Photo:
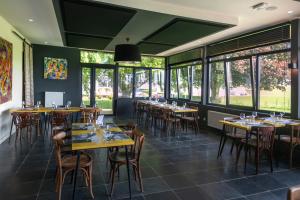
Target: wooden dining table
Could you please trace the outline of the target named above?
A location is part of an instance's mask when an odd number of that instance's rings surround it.
[[[131,192],[130,173],[129,169],[128,150],[127,146],[131,146],[134,145],[134,141],[127,135],[123,132],[124,136],[122,139],[109,139],[109,140],[105,137],[106,131],[116,132],[120,132],[124,130],[117,127],[114,127],[110,129],[106,130],[102,128],[95,124],[93,124],[93,128],[88,130],[73,130],[74,126],[83,125],[87,124],[85,123],[73,123],[72,126],[72,137],[84,134],[95,133],[96,133],[96,139],[95,141],[87,142],[82,142],[78,143],[72,142],[72,151],[76,151],[77,158],[76,165],[73,189],[73,199],[75,199],[76,187],[76,182],[79,165],[80,155],[80,151],[85,150],[92,150],[104,148],[119,147],[125,147],[126,162],[128,179],[129,195],[131,200]]]
[[[191,108],[182,106],[174,106],[170,104],[159,102],[147,100],[139,100],[136,102],[146,104],[148,105],[155,106],[161,109],[170,109],[174,113],[175,123],[176,123],[178,118],[178,114],[191,113],[198,113],[198,109]],[[197,127],[199,127],[198,122],[197,120],[196,122]],[[176,130],[173,131],[176,132]]]
[[[10,113],[12,114],[17,113],[36,113],[45,114],[45,118],[44,123],[45,123],[44,128],[44,132],[46,132],[47,131],[46,124],[49,119],[48,119],[46,114],[53,112],[64,112],[77,113],[82,112],[86,110],[92,110],[95,112],[101,112],[101,109],[96,107],[97,108],[91,107],[68,107],[70,108],[63,107],[59,107],[55,109],[51,107],[38,107],[40,108],[32,107],[28,107],[24,108],[16,108],[10,109]],[[10,135],[11,134],[13,126],[13,117],[12,119],[10,131]],[[78,115],[78,113],[75,120],[76,121],[77,121]],[[14,115],[13,116],[14,118]]]
[[[278,118],[276,117],[272,118],[268,117],[266,118],[248,119],[243,119],[243,120],[236,118],[230,118],[222,120],[219,121],[219,123],[223,124],[223,134],[221,138],[218,153],[218,157],[220,156],[220,152],[221,152],[224,146],[222,148],[221,146],[222,142],[224,145],[223,141],[225,138],[225,126],[229,126],[246,131],[245,137],[246,141],[246,145],[247,143],[249,138],[254,128],[264,127],[273,126],[275,129],[275,133],[275,134],[279,133],[276,130],[276,129],[281,128],[287,127],[298,126],[300,125],[300,121],[298,120],[283,118]],[[278,134],[278,141],[280,141],[280,134]],[[279,153],[278,151],[277,154]]]

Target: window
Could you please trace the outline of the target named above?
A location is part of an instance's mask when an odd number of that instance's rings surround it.
[[[91,68],[89,68],[83,67],[82,70],[82,103],[85,105],[89,105],[91,104],[90,99],[91,83]]]
[[[290,113],[291,109],[291,70],[288,69],[288,63],[290,63],[291,58],[290,52],[284,52],[282,53],[278,53],[270,54],[259,56],[258,62],[259,62],[260,73],[259,88],[259,110],[267,110]]]
[[[150,86],[149,83],[150,79],[149,74],[150,74],[150,70],[142,69],[136,69],[135,72],[135,97],[148,97],[150,96],[149,91],[150,93],[149,86]]]
[[[95,101],[96,105],[102,109],[107,114],[112,114],[113,108],[113,93],[114,73],[114,69],[98,68],[96,68],[95,75]]]
[[[107,64],[115,64],[114,59],[114,53],[110,52],[94,51],[81,51],[80,54],[80,62],[83,63],[90,63]]]
[[[251,67],[250,58],[246,59],[231,61],[226,62],[227,75],[227,79],[229,92],[229,104],[231,105],[246,106],[251,107],[253,106],[251,76]]]
[[[141,66],[145,67],[154,68],[165,68],[165,59],[164,57],[160,57],[146,56],[142,56],[141,59]]]
[[[178,98],[177,78],[177,69],[174,69],[174,68],[170,70],[170,98]]]
[[[225,87],[224,68],[224,62],[214,62],[209,64],[209,103],[225,105],[226,103],[226,92]]]
[[[202,66],[201,64],[197,64],[197,65],[192,66],[191,76],[192,80],[191,101],[201,101],[201,97],[202,75]]]
[[[189,99],[189,67],[181,67],[183,68],[178,68],[177,70],[178,86],[179,98],[185,99]]]
[[[161,69],[152,69],[152,82],[151,80],[152,86],[152,97],[155,98],[163,98],[164,96],[164,86],[165,74],[165,70]]]
[[[118,97],[128,98],[132,98],[133,82],[133,69],[131,68],[119,67],[118,72]]]

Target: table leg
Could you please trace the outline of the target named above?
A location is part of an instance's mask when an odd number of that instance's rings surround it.
[[[14,119],[14,116],[12,116],[11,126],[10,131],[9,142],[10,144],[10,142],[12,131]]]
[[[74,177],[74,179],[73,192],[72,199],[74,200],[75,198],[76,189],[77,175],[79,166],[80,158],[80,151],[77,151],[77,157],[75,170]]]
[[[127,171],[128,179],[129,193],[129,197],[131,200],[131,185],[130,174],[129,165],[128,150],[127,146],[125,146],[126,159]]]

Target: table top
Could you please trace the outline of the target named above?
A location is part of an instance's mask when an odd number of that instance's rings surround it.
[[[89,107],[85,108],[77,107],[70,107],[69,109],[63,108],[65,107],[54,109],[50,107],[45,107],[35,108],[29,107],[31,108],[23,108],[25,109],[19,108],[11,109],[10,112],[13,113],[49,113],[54,111],[57,112],[80,112],[85,109],[86,110],[94,110],[98,112],[99,111],[100,113],[101,109],[99,108],[95,108]]]
[[[227,125],[241,129],[249,131],[253,128],[255,127],[256,128],[262,127],[273,126],[276,128],[280,128],[288,126],[295,126],[300,125],[300,121],[290,119],[286,119],[284,118],[279,120],[275,119],[267,118],[263,118],[252,121],[254,120],[249,121],[237,119],[223,120],[218,121],[223,124]]]
[[[72,132],[72,136],[80,135],[84,134],[88,134],[94,132],[95,132],[97,137],[97,141],[93,142],[86,142],[76,143],[72,143],[72,150],[83,150],[92,149],[105,148],[112,147],[125,146],[132,145],[135,143],[134,142],[130,137],[126,135],[127,138],[120,139],[106,140],[104,134],[104,129],[102,128],[97,127],[97,125],[94,125],[94,129],[90,130],[73,130]],[[75,124],[85,124],[83,123],[72,123]]]
[[[146,100],[138,100],[138,102],[139,102],[150,105],[159,107],[160,108],[171,109],[173,112],[178,113],[183,113],[198,112],[198,110],[196,109],[186,107],[178,106],[175,107],[170,104],[164,104],[166,103],[152,101]]]

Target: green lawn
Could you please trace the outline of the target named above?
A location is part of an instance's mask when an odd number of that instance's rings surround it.
[[[112,100],[110,99],[96,99],[96,103],[99,108],[106,109],[112,109]],[[90,102],[88,98],[83,98],[83,103],[86,105],[90,105]]]

